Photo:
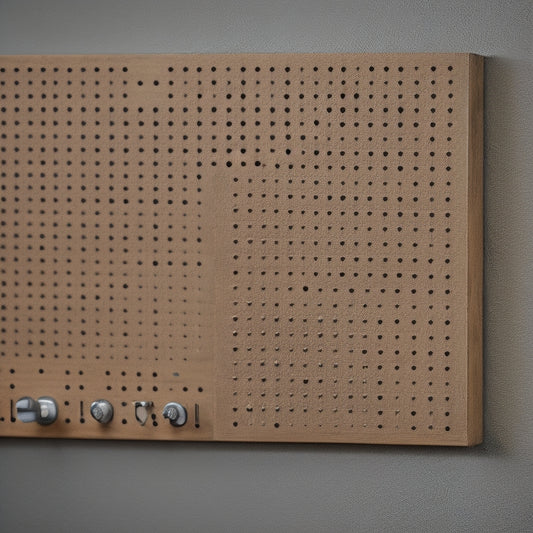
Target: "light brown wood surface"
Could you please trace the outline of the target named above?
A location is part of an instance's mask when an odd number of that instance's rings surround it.
[[[471,445],[482,441],[483,107],[483,59],[469,54],[258,54],[254,55],[0,56],[1,309],[0,384],[0,435],[29,437]],[[59,420],[48,428],[16,421],[12,406],[20,396],[52,395],[59,403]],[[185,404],[190,420],[183,428],[171,427],[160,413],[169,400]],[[99,425],[89,414],[90,403],[102,397],[114,403],[115,418],[108,426]],[[154,401],[152,416],[144,427],[135,421],[133,401]]]

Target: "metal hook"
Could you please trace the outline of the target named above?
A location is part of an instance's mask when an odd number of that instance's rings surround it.
[[[153,401],[134,401],[135,411],[135,417],[141,426],[144,426],[148,418],[148,411],[153,405]]]

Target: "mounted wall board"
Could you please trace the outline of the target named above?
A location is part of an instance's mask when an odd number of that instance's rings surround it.
[[[260,55],[176,55],[0,56],[1,261],[0,434],[4,436],[117,439],[325,442],[455,445],[474,445],[482,440],[482,57],[468,54],[268,54]],[[58,402],[58,419],[51,425],[21,423],[15,412],[17,399],[50,395]],[[167,402],[178,402],[188,411],[188,423],[176,428],[161,416]],[[113,421],[100,425],[89,413],[93,400],[106,399],[115,407]],[[136,420],[134,402],[152,402],[153,407],[136,415],[149,418],[143,426]]]

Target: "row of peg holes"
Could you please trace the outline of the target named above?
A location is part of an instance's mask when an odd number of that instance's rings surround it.
[[[151,417],[153,426],[157,428],[156,414],[152,412]],[[179,388],[180,394],[189,392],[189,387],[185,386]],[[131,407],[131,402],[121,401],[120,403],[121,407]],[[12,382],[8,385],[11,392],[16,390],[16,384]],[[101,375],[108,379],[113,373],[108,370]],[[138,379],[146,380],[141,372],[136,372],[135,374]],[[46,370],[42,368],[38,368],[38,375],[46,375]],[[77,373],[81,380],[85,374],[84,370],[79,370]],[[71,401],[67,400],[62,402],[65,407],[71,407]],[[69,384],[64,385],[65,391],[70,391],[73,387]],[[158,378],[158,372],[152,372],[151,376],[154,380]],[[120,387],[120,392],[127,392],[128,388],[124,385]],[[84,416],[80,416],[79,422],[83,425],[86,421]],[[85,403],[80,404],[80,413],[86,408]],[[120,377],[127,377],[127,372],[121,370]],[[204,387],[199,387],[195,390],[199,393],[204,392]],[[16,374],[16,370],[12,367],[9,371],[10,375]],[[106,391],[113,391],[112,385],[106,385]],[[143,392],[142,386],[136,386],[136,392]],[[71,424],[71,419],[67,417],[63,420],[67,424]],[[159,391],[159,387],[154,385],[151,390],[155,392]],[[81,391],[85,390],[85,386],[81,384],[77,387]],[[177,389],[170,387],[167,391],[175,393]],[[127,418],[122,418],[121,423],[125,425],[128,421]],[[66,370],[64,375],[70,376],[72,371]],[[10,419],[11,422],[17,422],[13,415]],[[0,417],[0,422],[4,422],[6,417]],[[198,422],[194,427],[199,428]]]

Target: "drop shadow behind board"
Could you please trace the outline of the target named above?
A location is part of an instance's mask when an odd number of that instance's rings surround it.
[[[1,299],[0,430],[1,436],[121,439],[328,442],[451,445],[475,445],[482,440],[482,57],[468,54],[265,54],[257,55],[172,55],[4,56],[0,58]],[[18,422],[13,404],[22,396],[54,396],[60,409],[57,422],[46,427]],[[183,428],[174,428],[160,415],[164,404],[174,400],[186,406],[190,418]],[[91,401],[108,399],[115,408],[113,422],[102,426],[89,415]],[[148,422],[142,427],[134,417],[133,401],[154,402]]]

